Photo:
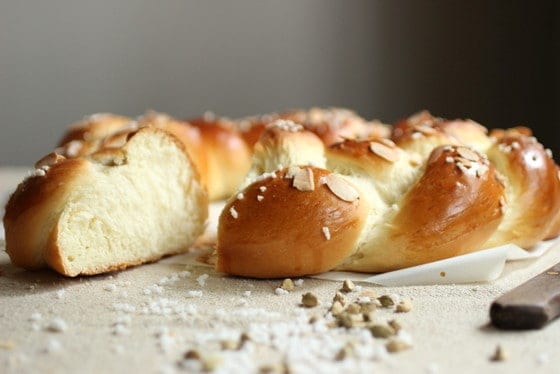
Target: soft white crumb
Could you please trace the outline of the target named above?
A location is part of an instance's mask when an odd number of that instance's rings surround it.
[[[65,290],[63,289],[61,289],[56,292],[56,297],[57,299],[61,299],[63,298],[65,294]]]
[[[251,295],[251,291],[249,290],[245,291],[243,293],[244,298],[245,297],[250,297]]]

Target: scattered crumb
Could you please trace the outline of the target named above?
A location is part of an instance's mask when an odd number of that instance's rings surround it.
[[[537,357],[537,359],[536,360],[539,365],[543,365],[549,362],[550,360],[550,358],[548,354],[546,353],[540,353]]]
[[[203,294],[201,290],[191,290],[187,291],[187,297],[193,298],[198,297],[202,297]]]
[[[298,279],[294,281],[294,285],[298,287],[299,287],[303,286],[304,282],[304,279]]]
[[[354,283],[350,280],[344,280],[343,283],[341,290],[343,292],[347,293],[352,292],[355,288],[355,287]]]
[[[279,296],[286,295],[290,294],[288,293],[290,292],[280,287],[279,287],[275,289],[275,294]]]
[[[154,294],[159,295],[163,294],[164,290],[165,289],[161,286],[157,284],[154,284],[144,289],[143,292],[144,295],[150,295]]]
[[[54,339],[49,339],[47,343],[47,345],[45,349],[45,353],[54,353],[59,352],[62,350],[62,346],[60,342],[58,340]]]
[[[109,292],[113,292],[117,290],[117,286],[115,284],[111,283],[106,285],[103,287],[104,290]]]
[[[12,341],[1,341],[0,339],[0,349],[9,350],[13,350],[11,349],[15,348],[15,343]]]
[[[403,299],[398,303],[396,307],[395,312],[400,313],[408,313],[412,308],[412,301],[409,299]]]
[[[501,362],[506,361],[507,357],[507,355],[505,351],[501,346],[502,345],[497,345],[494,353],[491,357],[490,360],[496,362]]]
[[[37,312],[34,313],[33,312],[29,319],[30,321],[34,321],[34,322],[38,321],[42,319],[42,314]]]
[[[56,298],[58,299],[62,299],[64,296],[66,291],[63,289],[61,289],[56,292]]]
[[[201,287],[205,287],[207,279],[209,278],[209,275],[207,274],[203,274],[198,277],[197,278],[197,282]]]
[[[281,288],[287,291],[291,291],[294,290],[295,286],[293,281],[289,278],[285,279],[284,279],[281,285]]]
[[[392,338],[387,342],[385,346],[388,352],[391,353],[396,353],[412,348],[412,346],[403,340],[397,337],[396,338]]]
[[[67,324],[63,319],[59,317],[54,317],[51,321],[46,327],[45,329],[48,331],[55,332],[64,332],[68,329],[68,325]]]
[[[302,306],[309,308],[316,307],[319,303],[318,299],[316,295],[310,292],[308,292],[302,295],[302,297],[301,302]]]
[[[387,308],[391,307],[395,305],[395,300],[390,296],[392,295],[382,295],[377,299],[380,303],[382,307]]]

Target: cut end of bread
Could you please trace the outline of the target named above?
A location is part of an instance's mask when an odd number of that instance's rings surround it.
[[[54,178],[57,167],[65,167],[64,162],[56,165],[37,182],[42,188],[53,183],[65,183],[72,186],[54,196],[46,195],[32,203],[23,211],[7,220],[6,231],[7,249],[14,263],[26,268],[38,268],[37,264],[45,264],[66,276],[97,274],[157,260],[162,257],[186,251],[203,231],[207,215],[207,195],[181,143],[164,131],[146,127],[131,135],[123,147],[113,150],[106,149],[81,160],[77,164],[80,170]],[[15,227],[27,224],[22,218],[34,217],[33,223],[42,222],[40,233],[42,237],[23,246],[18,243],[26,232]],[[43,258],[32,266],[25,258]],[[19,191],[21,200],[34,191]],[[7,216],[11,209],[8,203]],[[33,217],[35,211],[39,216]]]

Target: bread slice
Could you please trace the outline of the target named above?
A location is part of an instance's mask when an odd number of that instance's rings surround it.
[[[40,168],[19,186],[8,202],[4,218],[6,250],[15,265],[30,269],[49,267],[66,276],[88,275],[97,274],[157,260],[161,257],[186,251],[203,231],[208,212],[207,195],[181,142],[167,132],[154,128],[144,128],[129,134],[124,145],[117,148],[104,148],[89,156],[71,159],[52,153],[36,166]]]

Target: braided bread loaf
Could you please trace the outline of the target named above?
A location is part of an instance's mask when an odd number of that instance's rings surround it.
[[[423,112],[395,124],[390,139],[346,140],[325,149],[320,141],[302,140],[314,137],[293,122],[278,122],[268,128],[256,145],[253,167],[242,191],[228,201],[219,219],[216,269],[230,274],[262,278],[296,276],[319,273],[333,269],[367,272],[381,272],[403,268],[508,243],[529,249],[539,241],[559,235],[560,207],[560,186],[558,169],[549,152],[523,129],[497,131],[488,136],[485,128],[472,121],[447,121]],[[300,142],[314,145],[305,148]]]
[[[186,150],[199,172],[203,185],[207,187],[210,200],[219,200],[230,196],[237,188],[245,176],[250,166],[251,155],[250,150],[237,130],[233,122],[210,114],[188,121],[180,121],[165,114],[151,111],[135,120],[111,114],[94,114],[73,125],[61,140],[58,152],[68,157],[79,157],[93,153],[102,147],[119,147],[129,131],[144,127],[155,127],[171,133],[184,144]]]
[[[203,231],[208,212],[207,195],[182,143],[167,132],[153,127],[146,127],[133,132],[123,133],[95,144],[85,143],[90,149],[87,156],[76,156],[81,149],[66,150],[75,152],[70,159],[55,151],[36,163],[36,172],[19,185],[7,204],[3,222],[5,230],[6,250],[15,265],[30,269],[49,267],[64,275],[96,274],[156,260],[164,256],[186,251]]]
[[[151,111],[135,120],[118,115],[102,113],[89,116],[71,126],[60,142],[57,152],[68,157],[79,157],[93,153],[102,147],[118,147],[122,145],[127,132],[143,127],[150,126],[162,129],[173,134],[182,142],[199,172],[203,183],[207,187],[210,201],[225,199],[232,195],[239,187],[250,167],[253,147],[268,123],[280,118],[296,119],[303,124],[305,128],[317,134],[325,144],[329,145],[347,138],[362,138],[374,135],[385,136],[389,133],[388,126],[375,121],[369,122],[360,117],[350,110],[337,108],[312,108],[308,110],[295,110],[280,114],[271,114],[249,117],[235,121],[206,112],[203,116],[185,121],[180,121],[166,114]]]

